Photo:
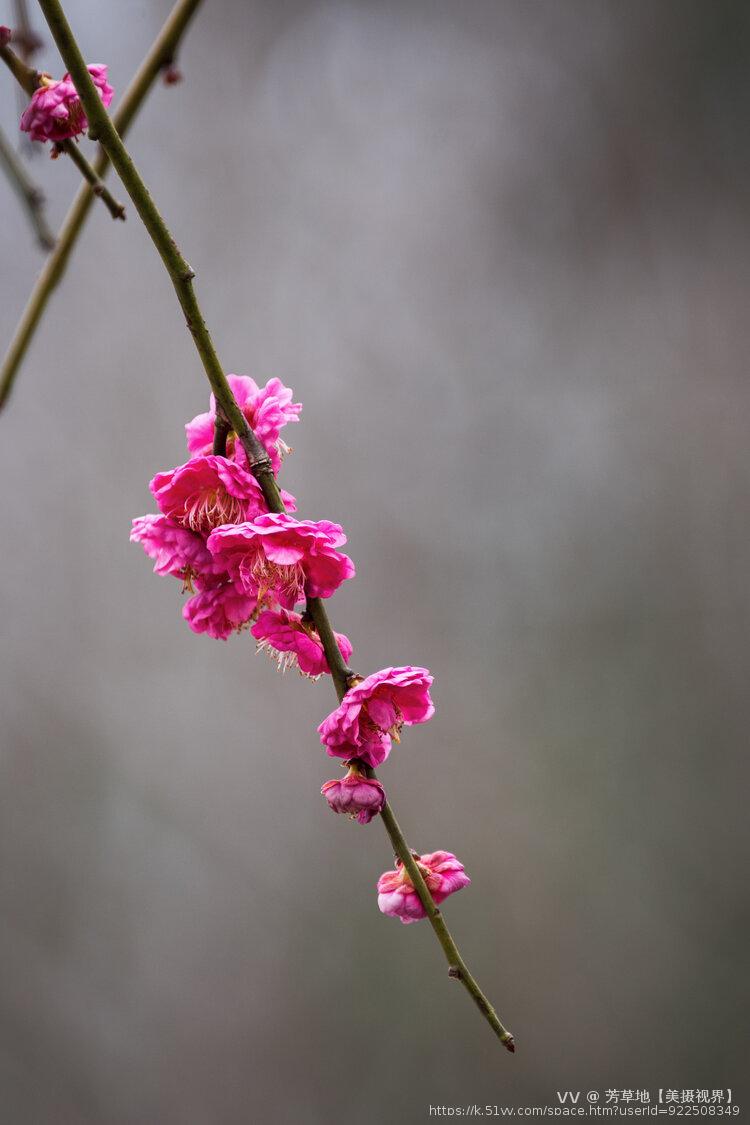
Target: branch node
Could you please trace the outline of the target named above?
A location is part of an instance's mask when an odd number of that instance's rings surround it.
[[[257,458],[251,458],[249,463],[252,474],[256,476],[268,473],[273,474],[273,467],[269,455],[265,453]]]

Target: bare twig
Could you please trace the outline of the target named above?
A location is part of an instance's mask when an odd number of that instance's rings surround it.
[[[96,171],[85,158],[76,144],[69,139],[60,145],[61,150],[65,151],[79,170],[84,179],[90,186],[94,195],[102,199],[114,218],[118,218],[124,221],[126,217],[125,206],[116,200],[111,195]]]
[[[8,177],[26,209],[40,246],[47,252],[55,246],[55,239],[46,219],[44,205],[45,201],[43,193],[30,177],[26,169],[2,131],[0,131],[0,161],[4,166]]]
[[[34,55],[43,45],[43,39],[34,31],[29,18],[26,0],[14,0],[13,8],[14,12],[14,23],[12,39],[15,48],[25,63],[30,66]],[[35,145],[26,133],[22,133],[19,139],[19,148],[26,154],[33,156],[37,155],[39,146]],[[25,108],[24,91],[20,88],[16,90],[19,117]]]
[[[13,42],[16,46],[21,57],[25,63],[30,64],[32,57],[42,46],[42,39],[32,28],[25,0],[14,0],[14,21]]]

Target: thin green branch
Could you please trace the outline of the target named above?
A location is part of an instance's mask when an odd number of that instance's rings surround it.
[[[31,25],[25,0],[14,0],[14,21],[13,42],[17,47],[24,62],[29,63],[34,54],[43,45],[41,39],[34,31]]]
[[[78,92],[87,115],[132,201],[165,265],[217,402],[217,410],[242,442],[252,471],[260,485],[271,512],[284,512],[284,508],[267,451],[249,426],[232,393],[214,347],[193,289],[193,272],[177,245],[99,98],[59,0],[40,0],[40,6]],[[390,806],[386,804],[382,817],[394,849],[406,868],[448,961],[450,975],[461,981],[507,1049],[515,1050],[513,1036],[500,1022],[494,1010],[467,969],[421,874]],[[330,665],[339,698],[346,692],[348,670],[343,663],[324,604],[318,599],[309,599],[308,607],[318,630]]]
[[[55,237],[47,222],[44,207],[45,201],[44,194],[31,178],[4,133],[0,129],[0,160],[6,171],[7,176],[25,207],[40,246],[47,252],[55,246]]]
[[[35,284],[0,369],[0,410],[6,404],[13,387],[18,371],[53,291],[61,279],[73,248],[87,217],[95,198],[90,186],[85,182],[79,189],[60,230],[56,247],[47,260]],[[178,44],[201,0],[178,0],[125,93],[113,118],[113,123],[121,136],[125,135],[166,62],[173,58]],[[101,150],[93,165],[98,176],[103,178],[109,167],[109,159],[105,151]]]
[[[14,13],[12,39],[14,47],[24,62],[30,65],[34,55],[44,45],[41,37],[36,34],[31,25],[26,0],[14,0]],[[19,146],[23,152],[31,156],[36,155],[37,149],[28,134],[21,134]],[[16,91],[19,117],[25,109],[24,91],[20,87]]]
[[[113,197],[93,167],[83,155],[77,145],[71,140],[67,140],[60,145],[61,150],[66,152],[92,190],[94,195],[102,199],[113,217],[124,221],[126,217],[125,207]]]

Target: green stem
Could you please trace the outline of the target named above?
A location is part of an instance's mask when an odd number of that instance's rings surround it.
[[[40,245],[46,252],[55,246],[55,238],[46,220],[44,208],[44,195],[31,178],[2,131],[0,131],[0,162],[4,165],[8,177],[26,209]]]
[[[232,393],[214,347],[192,286],[194,273],[180,251],[105,109],[94,86],[59,0],[39,0],[42,11],[77,90],[87,116],[139,214],[167,270],[217,402],[217,410],[242,442],[251,470],[258,480],[269,508],[272,512],[285,512],[267,451],[249,426]],[[449,962],[449,973],[463,984],[505,1046],[511,1051],[515,1049],[512,1035],[503,1027],[490,1004],[467,969],[416,864],[390,806],[386,805],[381,815],[395,851],[406,867],[417,893]],[[347,673],[325,607],[319,598],[308,599],[308,608],[319,632],[333,675],[338,695],[341,699],[347,688]]]
[[[75,142],[71,138],[56,144],[57,149],[66,153],[79,170],[85,179],[92,187],[95,195],[100,197],[114,219],[125,220],[125,207],[116,200],[102,182],[95,170],[83,155]],[[42,84],[40,73],[28,66],[17,56],[8,45],[0,46],[0,56],[25,92],[31,96]]]
[[[69,139],[60,144],[60,149],[65,152],[76,166],[85,180],[90,186],[94,195],[101,199],[114,219],[125,220],[126,214],[125,207],[113,197],[106,187],[94,168],[83,155],[77,144]]]
[[[5,405],[12,390],[18,371],[53,291],[61,279],[73,248],[87,217],[95,198],[89,185],[84,182],[77,193],[60,230],[56,246],[48,258],[33,288],[0,370],[0,410]],[[178,0],[147,55],[125,93],[112,120],[120,135],[124,137],[165,62],[175,54],[176,47],[201,0]],[[101,150],[92,167],[101,178],[109,168],[109,159],[105,151]]]
[[[348,682],[352,672],[344,660],[339,647],[327,612],[323,600],[317,597],[307,597],[306,602],[307,612],[311,618],[322,644],[331,673],[334,685],[339,701],[342,700],[348,688]]]

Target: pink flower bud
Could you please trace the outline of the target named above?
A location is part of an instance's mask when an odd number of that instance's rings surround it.
[[[333,812],[346,815],[362,824],[367,824],[381,811],[386,799],[383,785],[376,779],[367,778],[359,769],[356,763],[351,763],[348,773],[345,777],[328,781],[323,785],[321,792]]]
[[[21,118],[20,129],[29,133],[32,140],[60,142],[78,136],[88,128],[88,121],[70,75],[66,74],[61,81],[55,81],[43,76],[43,84],[32,94],[30,102]],[[102,64],[91,64],[88,69],[105,107],[110,105],[114,91],[107,81],[107,66]]]
[[[405,867],[397,860],[395,869],[383,873],[377,883],[379,909],[385,914],[399,918],[405,924],[413,923],[427,915]],[[420,856],[415,856],[416,863],[436,904],[441,903],[451,894],[470,884],[471,880],[466,874],[463,866],[453,853],[438,851]]]

